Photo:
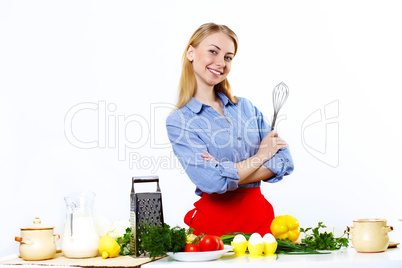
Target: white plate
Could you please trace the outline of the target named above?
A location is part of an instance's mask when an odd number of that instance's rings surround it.
[[[205,261],[215,260],[219,258],[224,254],[233,249],[233,247],[231,246],[225,245],[223,250],[212,251],[196,252],[179,252],[175,253],[169,252],[166,254],[171,257],[175,260],[180,261],[190,262]]]

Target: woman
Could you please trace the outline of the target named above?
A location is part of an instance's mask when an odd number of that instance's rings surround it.
[[[270,225],[275,216],[271,205],[260,192],[261,181],[276,182],[293,171],[293,162],[285,141],[281,139],[275,131],[270,131],[270,127],[264,120],[262,113],[246,99],[232,96],[227,76],[230,72],[232,61],[237,51],[238,42],[237,37],[227,26],[208,23],[199,27],[191,37],[183,55],[183,63],[177,108],[167,119],[166,123],[168,135],[175,154],[189,177],[196,186],[196,192],[201,198],[194,204],[195,208],[185,215],[185,223],[195,230],[195,234],[205,233],[219,236],[229,232],[259,233],[263,235],[270,232]]]

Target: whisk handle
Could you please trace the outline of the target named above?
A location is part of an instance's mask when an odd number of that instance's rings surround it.
[[[274,130],[277,117],[277,113],[275,113],[273,119],[271,127],[271,131],[273,131]]]

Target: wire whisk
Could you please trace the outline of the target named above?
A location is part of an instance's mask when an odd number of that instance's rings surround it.
[[[271,131],[274,130],[277,117],[278,114],[283,105],[286,101],[288,97],[289,93],[289,89],[285,83],[283,82],[282,82],[276,86],[273,90],[272,94],[273,100],[274,114],[271,129]]]

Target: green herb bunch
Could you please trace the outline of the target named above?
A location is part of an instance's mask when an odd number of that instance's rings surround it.
[[[159,227],[154,225],[150,226],[146,225],[143,225],[144,231],[142,236],[141,247],[144,250],[149,253],[150,257],[154,259],[155,257],[162,256],[166,255],[167,252],[176,252],[183,251],[186,244],[186,230],[177,226],[172,228],[167,224],[165,222],[164,226]]]
[[[120,254],[121,255],[134,255],[134,253],[131,249],[130,245],[131,235],[131,228],[127,228],[125,233],[124,235],[117,238],[116,241],[120,246],[121,247]]]
[[[347,247],[349,243],[349,233],[345,230],[342,236],[338,238],[335,238],[333,232],[329,232],[320,233],[318,229],[327,227],[322,223],[324,222],[319,222],[317,227],[313,228],[300,228],[300,231],[307,236],[300,241],[306,244],[309,248],[317,250],[339,250],[342,246]],[[307,234],[310,230],[313,234]],[[346,235],[348,237],[343,237]]]

